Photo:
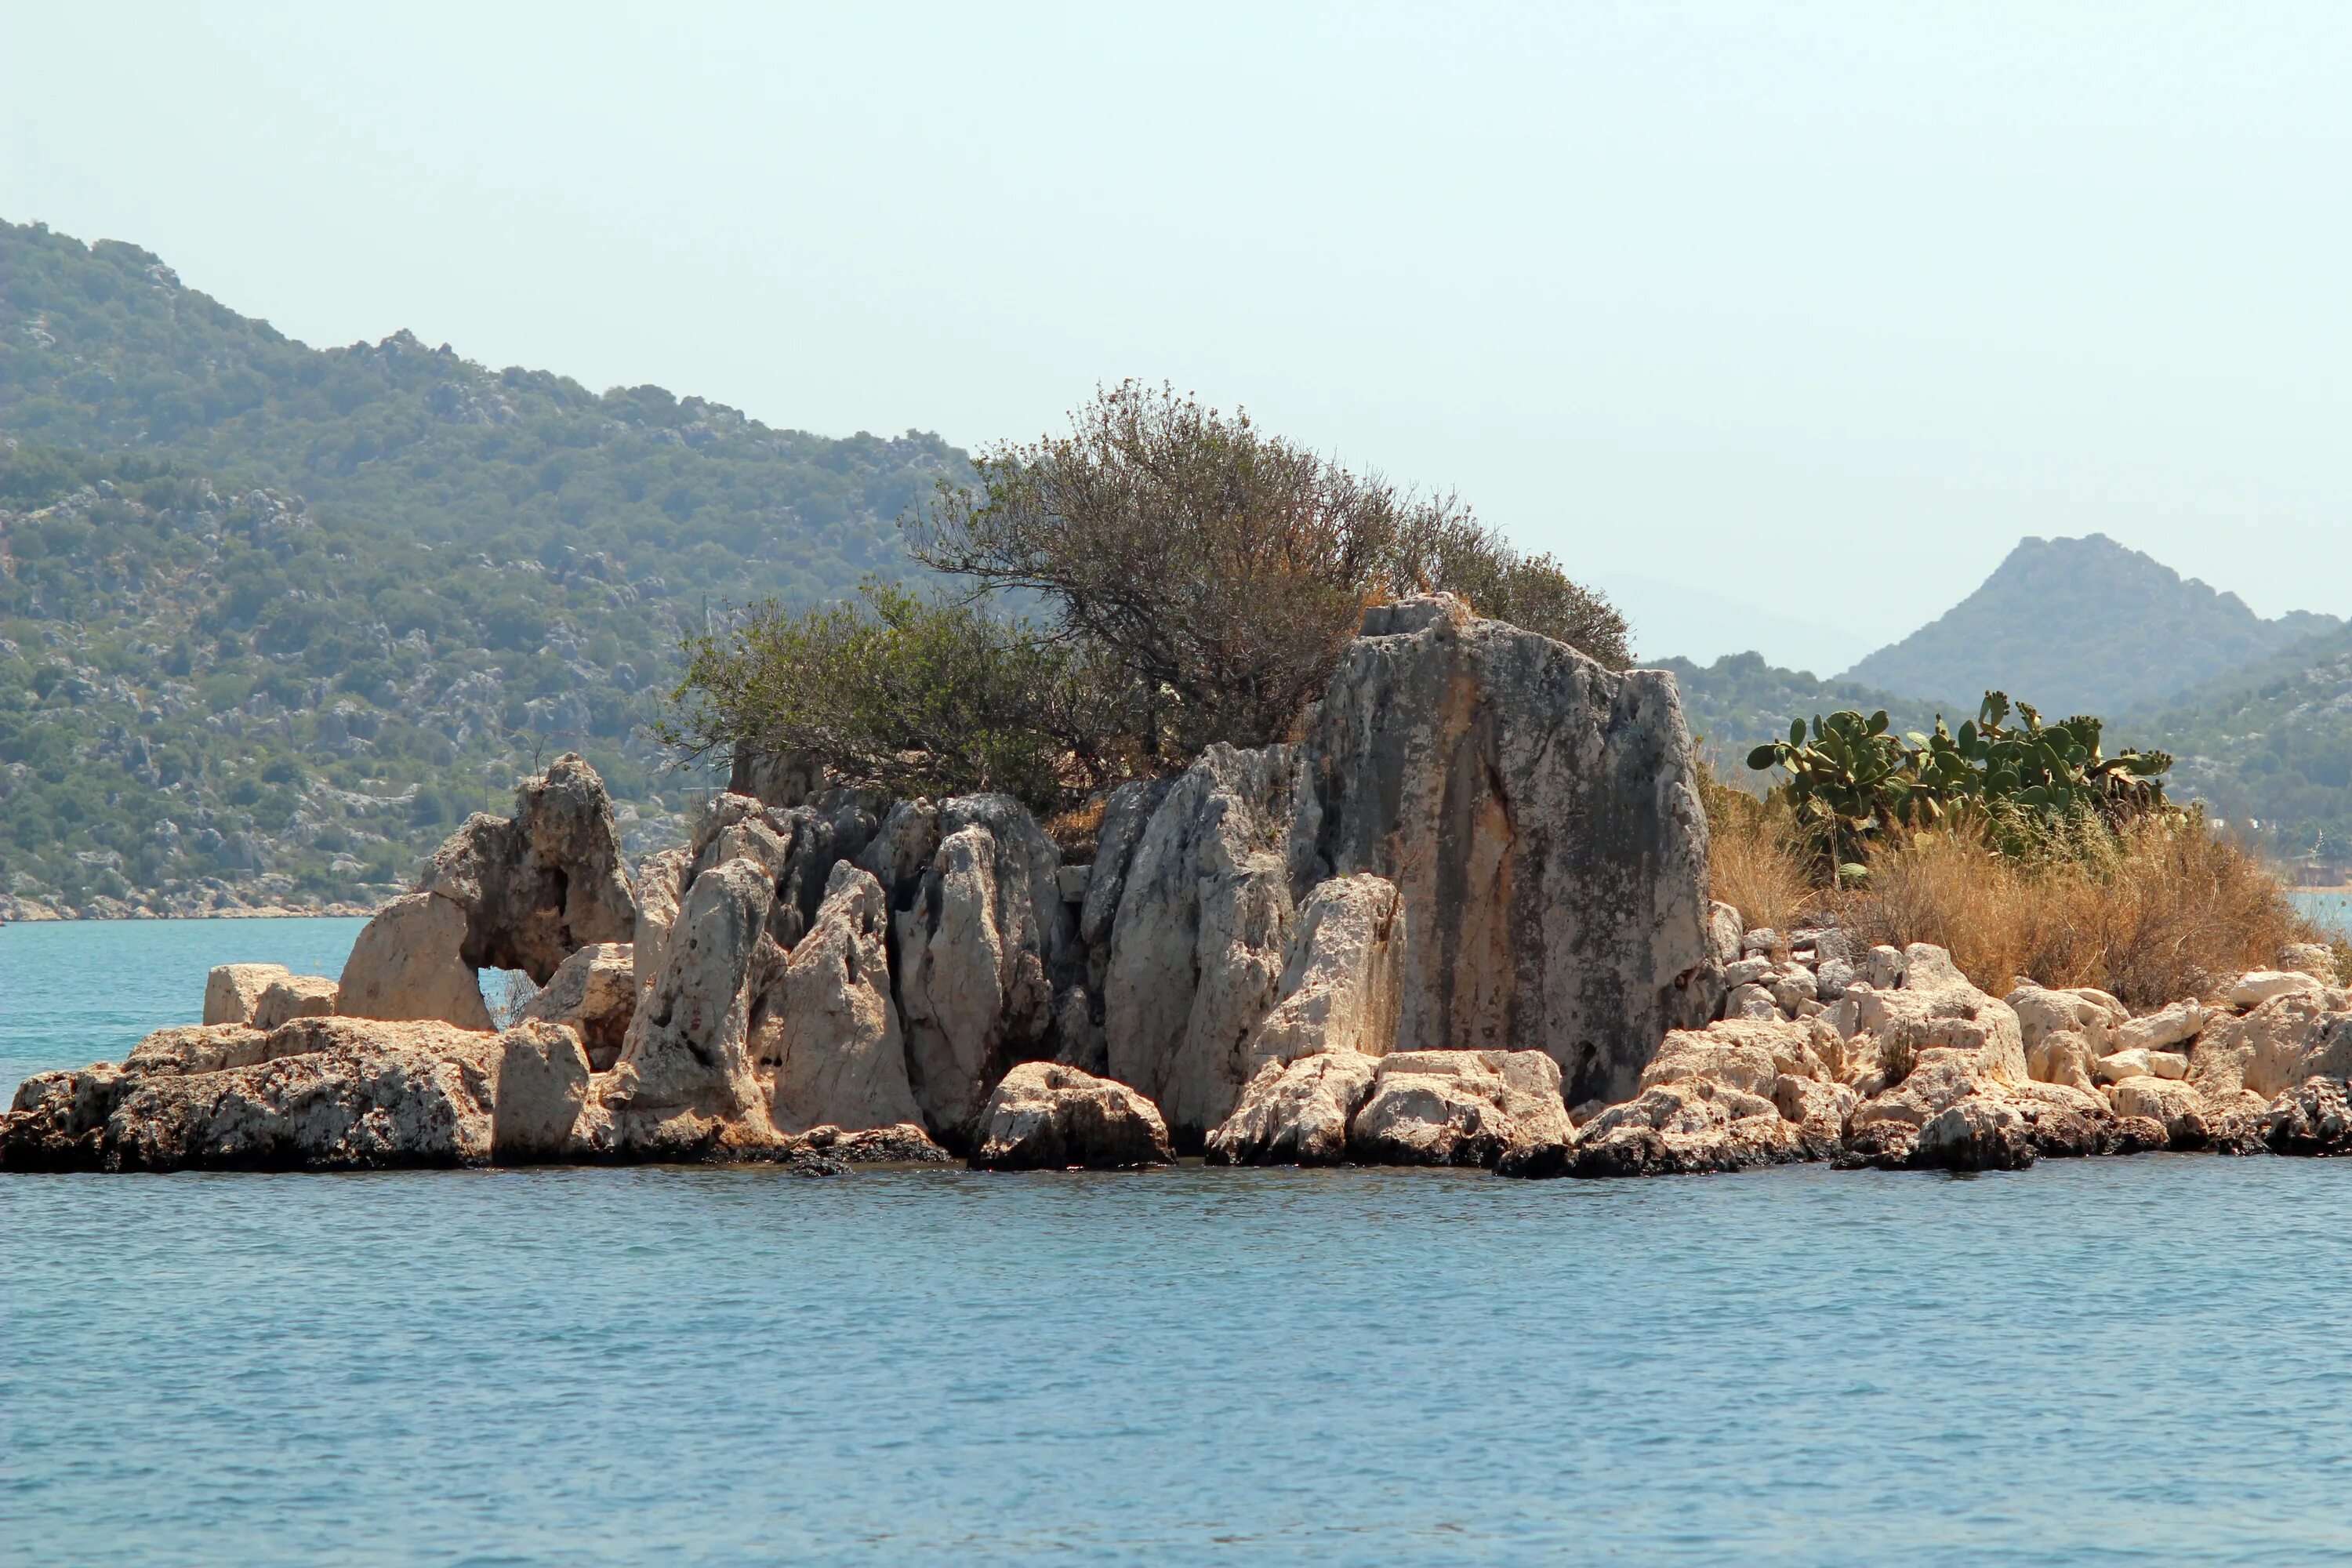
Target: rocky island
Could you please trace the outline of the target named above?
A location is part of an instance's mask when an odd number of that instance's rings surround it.
[[[1213,744],[1179,776],[1110,790],[1082,862],[1008,795],[892,798],[744,759],[686,843],[627,866],[603,782],[573,755],[521,785],[511,818],[476,815],[445,843],[414,889],[376,911],[335,981],[247,964],[214,971],[199,1024],[156,1032],[116,1063],[30,1078],[0,1123],[0,1163],[16,1170],[319,1169],[563,1162],[777,1161],[824,1173],[855,1163],[963,1159],[994,1168],[1143,1167],[1197,1153],[1213,1163],[1466,1166],[1526,1177],[1699,1173],[1793,1162],[1981,1169],[2160,1148],[2333,1154],[2351,1147],[2352,1005],[2326,949],[2294,949],[2215,995],[2140,1014],[2095,989],[1980,991],[1934,945],[1863,948],[1843,929],[1754,930],[1708,894],[1708,837],[1691,742],[1670,676],[1609,668],[1438,594],[1373,606],[1291,741],[1257,749]],[[521,970],[541,987],[517,1023],[496,1030],[478,987],[483,967]]]

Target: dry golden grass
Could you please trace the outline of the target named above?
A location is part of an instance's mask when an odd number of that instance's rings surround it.
[[[1737,908],[1748,926],[1785,931],[1801,916],[1820,906],[1823,894],[1813,884],[1799,847],[1795,822],[1787,808],[1723,784],[1702,763],[1700,773],[1700,790],[1709,824],[1711,897]]]
[[[1107,796],[1097,795],[1080,805],[1052,816],[1045,825],[1046,834],[1073,863],[1079,859],[1091,859],[1096,850],[1102,824],[1107,814]]]
[[[1831,896],[1843,923],[1869,943],[1931,942],[1947,948],[1972,982],[1997,995],[2006,993],[2020,975],[2053,986],[2097,985],[2134,1006],[2153,1006],[2188,996],[2210,996],[2243,971],[2274,964],[2284,943],[2321,938],[2294,910],[2283,883],[2258,856],[2192,816],[2174,821],[2149,819],[2095,843],[2075,842],[2065,854],[2022,860],[1997,853],[1970,832],[1923,835],[1874,856],[1867,889]]]

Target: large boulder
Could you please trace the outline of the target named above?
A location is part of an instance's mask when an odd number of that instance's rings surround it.
[[[1173,1158],[1164,1121],[1150,1101],[1129,1087],[1055,1062],[1029,1062],[1013,1067],[994,1088],[979,1122],[974,1166],[1003,1170],[1085,1168],[1126,1169],[1170,1163]]]
[[[330,1015],[335,1011],[339,990],[339,981],[320,976],[288,974],[272,980],[254,1005],[251,1018],[253,1027],[270,1031],[297,1017]]]
[[[1351,1157],[1363,1164],[1511,1166],[1530,1174],[1562,1166],[1573,1131],[1562,1102],[1559,1067],[1547,1052],[1446,1049],[1395,1053],[1380,1059],[1372,1089],[1349,1123],[1349,1147]]]
[[[590,1070],[576,1035],[565,1026],[533,1023],[495,1036],[439,1024],[310,1016],[237,1045],[232,1055],[254,1058],[215,1067],[180,1040],[133,1052],[125,1066],[42,1076],[21,1086],[13,1112],[0,1121],[0,1162],[9,1165],[135,1170],[201,1168],[324,1169],[509,1163],[561,1157],[586,1097]]]
[[[1710,1077],[1687,1077],[1653,1085],[1631,1100],[1607,1108],[1580,1129],[1570,1153],[1568,1173],[1583,1178],[1728,1173],[1825,1156],[1829,1146],[1809,1141],[1805,1128],[1783,1116],[1772,1100]]]
[[[569,954],[588,943],[633,942],[636,908],[609,798],[598,773],[575,753],[565,753],[540,775],[526,780],[517,789],[515,816],[509,819],[477,813],[438,849],[419,887],[454,902],[467,921],[460,955],[468,966],[521,970],[543,986]]]
[[[695,879],[668,936],[662,969],[632,1018],[622,1053],[609,1080],[600,1079],[596,1111],[585,1132],[583,1155],[701,1155],[725,1146],[754,1147],[777,1141],[749,1043],[751,999],[768,976],[759,971],[777,957],[767,930],[773,888],[763,866],[743,858],[720,864]]]
[[[1565,645],[1471,613],[1442,595],[1371,609],[1306,726],[1295,846],[1297,886],[1356,872],[1377,873],[1397,885],[1413,941],[1404,966],[1398,1037],[1416,1047],[1545,1051],[1560,1066],[1571,1101],[1627,1097],[1665,1032],[1713,1017],[1718,999],[1705,815],[1697,795],[1695,754],[1670,674],[1611,671]]]
[[[1105,977],[1105,1020],[1109,1073],[1156,1101],[1180,1141],[1199,1140],[1230,1116],[1252,1071],[1248,1044],[1276,1001],[1289,955],[1295,914],[1288,861],[1280,848],[1290,813],[1293,754],[1287,746],[1249,752],[1214,744],[1166,792],[1140,835],[1123,873]]]
[[[887,951],[888,914],[882,888],[872,875],[845,861],[838,861],[814,923],[790,952],[779,983],[770,988],[753,1020],[754,1057],[772,1069],[771,1115],[787,1133],[829,1125],[846,1133],[919,1122],[920,1117],[908,1080],[904,1041],[891,992]]]
[[[1349,1124],[1372,1090],[1380,1058],[1349,1050],[1323,1051],[1288,1060],[1269,1060],[1251,1081],[1232,1115],[1206,1138],[1205,1153],[1209,1163],[1326,1165],[1347,1159]]]
[[[1349,1052],[1373,1058],[1385,1056],[1395,1044],[1407,937],[1401,900],[1394,886],[1381,877],[1360,874],[1328,880],[1316,887],[1298,911],[1292,952],[1279,983],[1276,1001],[1248,1042],[1247,1061],[1253,1082],[1263,1067],[1326,1052]]]
[[[208,973],[201,1021],[206,1025],[232,1025],[250,1023],[262,993],[274,982],[292,977],[291,973],[285,965],[271,963],[235,963],[215,966]]]
[[[481,994],[477,969],[463,956],[468,926],[466,911],[456,900],[436,892],[419,891],[393,900],[359,933],[341,977],[335,1011],[345,1016],[390,1021],[441,1021],[469,1029],[488,1031],[493,1024]]]
[[[638,997],[634,946],[627,943],[597,943],[583,948],[567,958],[546,984],[522,1008],[523,1018],[569,1024],[580,1034],[593,1071],[607,1071],[617,1062]]]
[[[1059,894],[1059,853],[1021,805],[1000,795],[952,797],[937,806],[937,849],[910,887],[895,899],[895,975],[912,1092],[930,1131],[954,1147],[968,1146],[973,1121],[1003,1073],[1015,1063],[1052,1057],[1058,1044],[1055,987],[1074,979],[1078,962],[1068,909]]]
[[[2226,1100],[2245,1091],[2268,1100],[2314,1077],[2352,1078],[2352,1013],[2333,1007],[2324,990],[2288,990],[2242,1016],[2221,1015],[2207,1025],[2189,1054],[2189,1078],[2200,1093],[2213,1100]]]

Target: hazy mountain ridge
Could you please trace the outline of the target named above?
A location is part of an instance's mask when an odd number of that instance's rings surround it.
[[[657,757],[637,729],[667,682],[680,631],[728,605],[771,594],[802,603],[846,595],[865,573],[898,576],[906,565],[896,519],[967,463],[936,436],[835,440],[770,428],[722,406],[647,387],[598,395],[547,372],[490,371],[400,331],[374,344],[314,351],[187,288],[148,251],[0,223],[0,895],[76,908],[363,900],[376,896],[468,809],[498,802],[535,754],[585,751],[632,810],[651,818],[677,809],[686,781],[656,777]]]
[[[1975,704],[1937,703],[1899,697],[1844,679],[1824,680],[1809,672],[1771,666],[1757,652],[1724,656],[1706,667],[1678,657],[1658,660],[1653,666],[1675,675],[1687,723],[1706,759],[1727,781],[1751,783],[1759,778],[1745,767],[1745,756],[1755,744],[1787,733],[1790,721],[1848,709],[1866,713],[1884,709],[1896,731],[1928,731],[1940,714],[1954,725],[1975,710]]]
[[[1975,592],[1932,623],[1853,665],[1841,679],[1907,695],[2001,689],[2032,701],[2052,715],[2083,712],[2105,715],[2158,702],[2344,625],[2335,616],[2299,612],[2272,621],[2260,618],[2234,595],[2220,592],[2095,532],[2079,539],[2024,539]]]

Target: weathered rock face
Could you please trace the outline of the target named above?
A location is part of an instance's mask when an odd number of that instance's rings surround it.
[[[1180,1141],[1201,1138],[1229,1116],[1252,1072],[1248,1043],[1275,1004],[1289,954],[1295,914],[1286,844],[1294,756],[1288,746],[1244,752],[1221,744],[1213,746],[1169,789],[1145,826],[1126,865],[1111,932],[1103,1000],[1110,1075],[1139,1089],[1159,1104]]]
[[[290,971],[282,965],[271,963],[236,963],[215,966],[208,974],[201,1022],[206,1025],[227,1025],[250,1023],[262,993],[275,981],[292,978]]]
[[[1054,1055],[1057,1041],[1055,987],[1076,964],[1068,910],[1059,895],[1059,854],[1023,807],[1006,796],[979,795],[949,799],[937,808],[938,847],[895,919],[898,997],[906,1035],[908,1080],[927,1126],[953,1147],[966,1146],[975,1117],[1011,1065]]]
[[[572,952],[590,943],[634,941],[635,905],[608,796],[594,769],[574,753],[565,753],[542,775],[527,780],[517,790],[515,816],[505,820],[477,814],[443,844],[419,889],[442,895],[464,912],[467,929],[459,954],[468,966],[522,970],[542,986]]]
[[[2262,1118],[2262,1133],[2269,1147],[2278,1153],[2306,1156],[2340,1157],[2352,1153],[2352,1104],[2347,1104],[2347,1085],[2338,1079],[2315,1078],[2280,1095]]]
[[[2212,1100],[2225,1100],[2248,1090],[2268,1100],[2294,1088],[2314,1075],[2339,1079],[2352,1077],[2352,1013],[2331,1008],[2325,992],[2289,990],[2242,1016],[2223,1015],[2209,1024],[2191,1052],[2189,1077],[2200,1092]]]
[[[1164,1122],[1150,1102],[1125,1085],[1050,1062],[1029,1062],[1013,1067],[993,1089],[981,1119],[973,1165],[1005,1170],[1082,1168],[1121,1169],[1169,1163],[1173,1157]]]
[[[650,989],[658,974],[667,951],[667,935],[677,918],[694,858],[691,847],[680,846],[655,853],[640,863],[636,878],[637,910],[631,952],[636,987],[640,995]]]
[[[593,1071],[608,1071],[618,1059],[638,999],[634,946],[625,943],[597,943],[582,949],[566,959],[545,986],[522,1008],[523,1018],[572,1025],[581,1037]]]
[[[1672,677],[1655,672],[1614,673],[1548,638],[1469,616],[1456,601],[1438,596],[1370,611],[1361,637],[1349,644],[1306,736],[1299,815],[1300,884],[1365,870],[1396,884],[1414,938],[1403,977],[1399,1039],[1416,1047],[1541,1049],[1562,1067],[1571,1100],[1626,1098],[1667,1029],[1704,1024],[1717,1003],[1705,816],[1696,794],[1692,750]]]
[[[1630,1101],[1610,1107],[1579,1131],[1569,1166],[1569,1173],[1584,1178],[1726,1173],[1822,1157],[1823,1151],[1809,1144],[1804,1129],[1784,1117],[1772,1100],[1710,1078],[1696,1077],[1654,1085]]]
[[[1234,1113],[1206,1138],[1205,1154],[1210,1163],[1325,1165],[1347,1159],[1349,1125],[1370,1092],[1380,1066],[1377,1058],[1346,1050],[1318,1052],[1289,1060],[1268,1061],[1246,1088]]]
[[[462,956],[468,925],[465,910],[453,900],[434,892],[416,892],[392,900],[362,929],[341,976],[336,1011],[345,1016],[395,1021],[442,1021],[464,1028],[488,1031],[492,1026],[475,968]]]
[[[590,1071],[575,1034],[563,1026],[530,1023],[497,1037],[434,1023],[394,1023],[314,1016],[243,1040],[213,1039],[247,1062],[218,1066],[186,1036],[134,1052],[125,1068],[44,1075],[21,1086],[15,1111],[0,1122],[0,1163],[14,1168],[182,1169],[185,1168],[320,1169],[515,1163],[560,1157],[586,1095]]]
[[[271,981],[256,1002],[250,1017],[254,1027],[270,1031],[297,1017],[333,1014],[339,991],[338,981],[319,976],[289,974]]]
[[[600,1083],[602,1107],[611,1113],[617,1148],[698,1150],[730,1133],[755,1137],[765,1121],[765,1102],[748,1044],[754,962],[774,952],[765,931],[773,893],[765,868],[753,859],[730,860],[696,878],[670,931],[661,972],[635,1014],[610,1084]]]
[[[1394,1047],[1407,939],[1400,897],[1393,885],[1382,878],[1360,874],[1319,883],[1298,911],[1292,952],[1278,985],[1277,1002],[1249,1039],[1246,1055],[1253,1083],[1262,1067],[1333,1050],[1381,1058]]]
[[[887,910],[882,888],[871,874],[845,861],[835,863],[814,924],[791,952],[779,984],[772,986],[754,1013],[753,1052],[761,1064],[772,1068],[771,1115],[780,1128],[790,1133],[828,1124],[847,1132],[886,1128],[921,1120],[908,1079],[904,1041],[891,992],[887,953]]]
[[[1372,1090],[1349,1124],[1349,1148],[1355,1161],[1375,1164],[1511,1167],[1523,1173],[1547,1173],[1563,1166],[1573,1132],[1561,1100],[1559,1068],[1548,1054],[1538,1051],[1468,1051],[1449,1049],[1397,1053],[1380,1058]]]

